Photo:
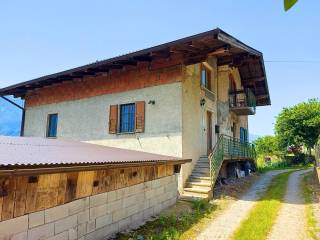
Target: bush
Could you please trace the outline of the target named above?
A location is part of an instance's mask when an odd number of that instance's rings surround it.
[[[278,158],[274,156],[266,157],[268,156],[259,155],[261,156],[258,156],[256,164],[257,164],[257,168],[259,172],[265,172],[269,170],[285,168],[289,166],[290,166],[290,162],[286,161],[288,160],[283,158]],[[271,160],[267,160],[268,157]]]
[[[299,153],[297,154],[294,156],[293,156],[292,160],[292,164],[296,165],[299,164],[306,164],[307,162],[307,158],[306,154],[303,153]]]

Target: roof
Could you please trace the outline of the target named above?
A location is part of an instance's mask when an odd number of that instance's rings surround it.
[[[271,103],[269,93],[263,58],[262,53],[255,49],[245,44],[218,28],[216,29],[191,36],[142,50],[119,56],[96,62],[79,67],[48,75],[0,89],[0,96],[11,95],[18,97],[24,97],[28,91],[40,88],[46,86],[62,82],[69,81],[86,76],[94,75],[98,73],[105,73],[115,69],[121,69],[126,66],[131,65],[135,65],[139,62],[151,62],[156,59],[163,58],[167,58],[173,55],[181,54],[184,65],[192,64],[203,61],[210,55],[215,55],[218,60],[218,65],[225,65],[227,64],[238,67],[244,87],[251,88],[257,98],[257,106],[268,105]]]
[[[0,167],[21,166],[45,166],[68,165],[80,165],[103,164],[111,164],[139,163],[154,162],[177,162],[182,163],[188,161],[179,158],[143,152],[110,147],[87,143],[67,140],[26,137],[12,137],[0,136]]]

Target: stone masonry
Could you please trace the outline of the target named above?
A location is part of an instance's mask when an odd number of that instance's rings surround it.
[[[0,222],[0,240],[36,240],[40,239],[61,240],[68,240],[79,239],[84,240],[95,239],[105,239],[123,230],[134,229],[141,225],[152,216],[159,214],[161,211],[176,203],[177,195],[177,175],[166,177],[109,192],[104,193],[80,199],[63,205],[29,214],[6,221]]]

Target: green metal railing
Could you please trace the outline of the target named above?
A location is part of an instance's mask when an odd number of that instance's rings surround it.
[[[224,159],[228,158],[230,159],[234,158],[235,159],[255,159],[256,157],[255,147],[252,143],[246,142],[239,139],[224,135],[221,135],[218,140],[212,152],[209,156],[210,168],[210,174],[212,186],[213,186],[217,178]]]
[[[252,107],[255,111],[256,105],[256,98],[254,94],[251,89],[247,88],[243,90],[238,90],[229,93],[229,97],[230,107]]]

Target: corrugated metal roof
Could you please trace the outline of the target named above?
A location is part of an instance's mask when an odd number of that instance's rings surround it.
[[[10,137],[0,136],[0,166],[27,165],[49,165],[66,164],[70,165],[77,164],[110,164],[146,162],[169,161],[183,161],[182,159],[174,157],[124,149],[104,146],[93,144],[67,140],[24,137]]]

